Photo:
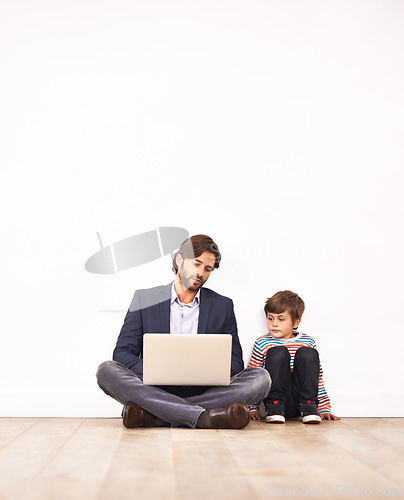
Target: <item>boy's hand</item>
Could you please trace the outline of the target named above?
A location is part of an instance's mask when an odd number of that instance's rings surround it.
[[[321,413],[320,416],[322,420],[340,420],[340,417],[337,416],[330,413]]]
[[[250,413],[250,419],[253,420],[261,420],[262,416],[258,413],[253,412],[255,413]]]

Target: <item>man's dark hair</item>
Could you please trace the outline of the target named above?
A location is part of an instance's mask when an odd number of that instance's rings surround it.
[[[302,316],[305,309],[305,305],[303,300],[298,296],[298,294],[288,290],[280,291],[271,297],[267,299],[264,308],[265,314],[267,315],[271,313],[274,314],[280,314],[286,311],[288,311],[291,317],[293,324],[297,319],[301,319]]]
[[[182,244],[178,251],[174,254],[173,259],[173,270],[176,274],[178,271],[178,267],[176,263],[176,258],[179,253],[183,259],[189,258],[193,259],[198,257],[206,251],[211,252],[215,257],[215,261],[214,268],[219,268],[220,263],[221,259],[221,255],[217,245],[212,238],[206,235],[201,234],[195,235],[185,240]]]

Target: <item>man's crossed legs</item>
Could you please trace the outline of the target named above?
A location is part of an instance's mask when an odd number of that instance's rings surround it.
[[[106,361],[99,366],[97,373],[98,384],[104,392],[124,405],[124,413],[128,408],[128,403],[132,403],[157,418],[156,422],[167,423],[173,426],[204,427],[222,428],[228,421],[237,423],[240,419],[245,420],[244,424],[233,428],[241,428],[247,425],[249,417],[246,405],[253,404],[265,398],[269,392],[271,384],[269,374],[264,368],[248,368],[231,378],[230,386],[210,387],[199,394],[182,397],[171,392],[160,387],[145,385],[141,377],[126,367],[114,361]],[[245,416],[239,417],[241,412]],[[234,427],[230,422],[229,427]]]

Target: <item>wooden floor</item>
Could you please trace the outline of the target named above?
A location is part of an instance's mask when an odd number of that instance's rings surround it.
[[[0,500],[65,500],[178,499],[182,500],[215,499],[267,499],[273,497],[404,497],[404,418],[346,418],[339,422],[324,422],[316,426],[309,426],[296,421],[288,421],[284,426],[252,422],[243,430],[194,430],[182,428],[125,429],[119,419],[15,418],[0,418]]]

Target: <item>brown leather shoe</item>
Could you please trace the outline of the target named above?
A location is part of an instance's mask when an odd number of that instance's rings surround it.
[[[225,408],[217,409],[213,409],[209,411],[210,422],[213,428],[218,429],[242,429],[248,425],[250,418],[248,410],[245,404],[241,403],[235,403],[230,405]]]
[[[124,407],[122,416],[123,418],[123,425],[128,428],[145,427],[155,427],[157,418],[139,406],[132,402],[128,402]]]

